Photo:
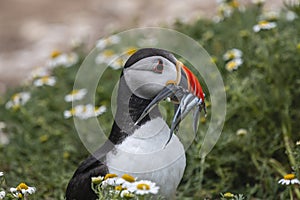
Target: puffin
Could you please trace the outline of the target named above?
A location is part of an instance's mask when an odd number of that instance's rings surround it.
[[[81,163],[73,175],[68,184],[66,191],[66,200],[96,200],[97,196],[91,187],[91,178],[108,174],[116,174],[121,177],[124,174],[128,174],[141,180],[149,180],[156,183],[160,187],[159,194],[167,199],[175,199],[176,195],[176,190],[183,176],[186,165],[185,149],[179,138],[174,134],[178,129],[180,123],[189,112],[193,111],[193,124],[190,131],[197,132],[199,116],[202,109],[206,114],[205,95],[199,81],[192,71],[176,58],[173,53],[163,49],[153,48],[143,48],[138,50],[128,58],[122,70],[120,78],[117,99],[117,108],[110,134],[107,140],[104,144]],[[168,99],[174,104],[174,116],[169,125],[163,118],[158,105],[162,101]]]

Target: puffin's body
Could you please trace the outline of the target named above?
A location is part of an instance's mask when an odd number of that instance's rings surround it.
[[[183,175],[186,163],[184,147],[178,138],[173,133],[181,119],[195,105],[204,106],[204,98],[202,89],[198,81],[192,73],[182,66],[171,53],[160,49],[147,48],[139,50],[129,58],[125,65],[120,78],[115,119],[108,141],[88,158],[82,162],[74,174],[67,187],[66,196],[66,200],[93,200],[98,198],[91,188],[91,177],[100,176],[104,176],[108,173],[113,173],[121,176],[126,173],[138,178],[138,180],[149,180],[155,182],[160,188],[159,193],[169,199],[174,199],[177,187]],[[173,119],[171,130],[163,119],[158,108],[158,102],[166,97],[170,97],[179,101],[179,108],[182,108]],[[195,85],[191,89],[191,85]]]

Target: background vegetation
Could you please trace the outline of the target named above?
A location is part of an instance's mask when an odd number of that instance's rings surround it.
[[[286,173],[293,173],[300,177],[299,171],[300,161],[300,146],[296,145],[300,137],[300,36],[300,22],[298,17],[293,20],[287,20],[286,11],[282,11],[278,16],[268,19],[269,22],[276,22],[276,27],[269,30],[253,31],[253,27],[258,23],[263,13],[260,5],[254,5],[244,10],[233,7],[232,13],[215,21],[201,19],[192,24],[178,22],[174,25],[175,29],[190,36],[199,42],[209,53],[221,72],[226,86],[227,100],[227,113],[225,125],[221,137],[212,152],[203,160],[197,156],[201,145],[201,136],[195,140],[187,152],[187,166],[184,177],[178,190],[178,199],[221,199],[220,193],[231,192],[235,194],[243,194],[248,199],[285,199],[289,198],[288,188],[277,183]],[[6,127],[2,130],[9,138],[9,144],[0,144],[0,171],[4,172],[6,181],[2,187],[6,189],[17,185],[21,182],[25,182],[29,185],[37,187],[37,192],[30,199],[63,199],[66,186],[75,169],[81,161],[87,157],[89,153],[81,143],[75,130],[73,120],[64,118],[63,111],[71,108],[71,104],[64,101],[64,96],[72,90],[76,73],[86,54],[80,46],[73,50],[79,55],[79,61],[74,66],[66,68],[63,64],[53,69],[52,73],[57,79],[56,85],[52,87],[48,86],[34,87],[30,82],[8,92],[0,98],[0,120],[6,122]],[[117,82],[120,72],[110,69],[103,74],[107,82],[97,88],[97,104],[104,105],[110,110],[110,98],[113,85],[111,81]],[[225,68],[226,62],[223,58],[224,52],[234,48],[240,49],[243,53],[243,63],[237,70],[229,71]],[[5,105],[12,95],[23,90],[31,93],[31,98],[25,105],[15,109],[6,109]],[[109,111],[98,117],[106,124],[109,131],[112,122],[112,117]],[[295,185],[292,189],[293,198],[300,198],[299,186]],[[290,8],[300,15],[298,5]],[[201,125],[204,129],[207,124],[203,121]]]

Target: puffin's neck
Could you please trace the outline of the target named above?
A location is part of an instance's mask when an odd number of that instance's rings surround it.
[[[149,99],[145,99],[137,96],[131,92],[125,80],[121,77],[119,85],[117,101],[117,109],[113,126],[110,134],[109,139],[112,143],[117,144],[123,142],[126,137],[132,134],[138,128],[144,124],[152,119],[162,116],[159,111],[158,106],[155,106],[148,115],[143,118],[137,125],[134,125],[136,121],[137,121],[144,110],[150,103],[153,100]]]

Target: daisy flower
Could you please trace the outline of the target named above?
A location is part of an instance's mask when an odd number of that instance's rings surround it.
[[[103,51],[97,56],[95,60],[96,64],[109,64],[113,62],[113,61],[119,57],[113,50],[105,50]]]
[[[31,194],[35,193],[36,189],[37,188],[28,186],[24,183],[20,183],[16,188],[10,188],[10,192],[12,193],[14,197],[19,198],[23,198],[23,196],[31,195]]]
[[[87,89],[77,89],[73,90],[68,94],[65,96],[64,100],[67,102],[71,102],[76,100],[80,100],[84,98],[87,93]]]
[[[79,59],[79,56],[75,53],[74,52],[68,53],[62,53],[58,51],[53,51],[51,55],[51,59],[48,61],[47,66],[51,68],[54,68],[59,66],[70,67],[77,63]]]
[[[223,18],[229,17],[231,16],[233,12],[233,8],[227,4],[226,3],[222,3],[217,7],[217,11],[220,17]]]
[[[89,118],[98,116],[106,112],[106,108],[105,106],[95,107],[93,105],[89,104],[85,105],[77,105],[70,110],[68,110],[64,111],[64,116],[66,119],[71,117],[73,116],[77,117],[81,119],[87,119]]]
[[[49,76],[49,70],[45,67],[38,67],[36,68],[31,71],[29,76],[27,80],[32,80],[39,77]]]
[[[296,184],[300,184],[300,181],[298,180],[294,174],[286,174],[283,178],[278,181],[278,183],[283,185]]]
[[[233,70],[237,70],[239,66],[241,66],[243,62],[243,60],[239,58],[235,59],[234,59],[226,63],[225,67],[228,71],[232,72]]]
[[[0,191],[0,199],[4,199],[5,195],[6,195],[5,191]]]
[[[104,177],[103,176],[99,176],[97,177],[92,177],[91,179],[92,183],[96,184],[100,184],[104,179]]]
[[[274,22],[271,22],[264,20],[260,21],[259,20],[258,24],[257,24],[253,26],[253,30],[254,32],[258,32],[262,30],[269,30],[274,28],[278,25]]]
[[[238,129],[236,133],[236,135],[241,136],[243,136],[247,134],[249,132],[245,129],[241,128],[242,129]]]
[[[16,109],[23,105],[27,103],[30,98],[30,93],[28,92],[19,92],[21,93],[17,93],[12,96],[10,101],[7,102],[5,106],[8,110],[9,109],[11,108]]]
[[[286,14],[286,20],[289,21],[293,21],[298,18],[298,16],[295,12],[291,11],[287,11]]]
[[[234,48],[232,49],[231,49],[225,52],[224,56],[223,54],[223,59],[226,61],[234,59],[241,58],[243,54],[243,52],[241,50]]]
[[[108,186],[119,186],[120,184],[119,180],[120,178],[115,174],[106,174],[104,178],[104,181],[102,181],[101,186],[104,188]]]
[[[112,35],[112,36],[98,40],[96,43],[96,47],[97,49],[102,50],[108,46],[111,45],[119,43],[121,40],[121,38],[120,37],[116,35]]]
[[[217,17],[219,18],[215,18],[215,21],[218,22],[224,19],[225,18],[230,17],[235,9],[239,8],[239,4],[238,0],[217,0],[218,5],[217,10],[219,16]]]
[[[116,181],[116,184],[122,186],[122,188],[128,189],[127,188],[131,187],[132,183],[134,183],[136,180],[137,179],[132,176],[128,174],[124,174],[120,179],[119,177]]]
[[[134,182],[128,189],[128,191],[134,193],[138,195],[153,194],[157,194],[159,190],[159,186],[156,186],[156,183],[146,180],[142,180],[140,181]]]
[[[138,49],[135,47],[127,47],[129,48],[125,49],[125,55],[129,57],[135,53]]]
[[[114,62],[110,63],[110,67],[115,70],[117,70],[123,67],[125,63],[125,60],[122,58],[120,57],[118,58],[112,61]]]
[[[45,76],[37,79],[33,82],[34,86],[39,87],[46,85],[50,86],[54,86],[56,83],[56,78],[53,76]]]
[[[300,140],[295,143],[297,144],[295,145],[300,146]]]
[[[0,172],[0,177],[1,177],[5,174],[3,172]]]
[[[120,194],[121,199],[122,198],[126,198],[126,199],[130,198],[134,198],[135,196],[135,195],[127,190],[122,190]]]
[[[234,198],[234,194],[230,193],[231,192],[227,192],[223,194],[223,197],[227,199],[231,199]]]

